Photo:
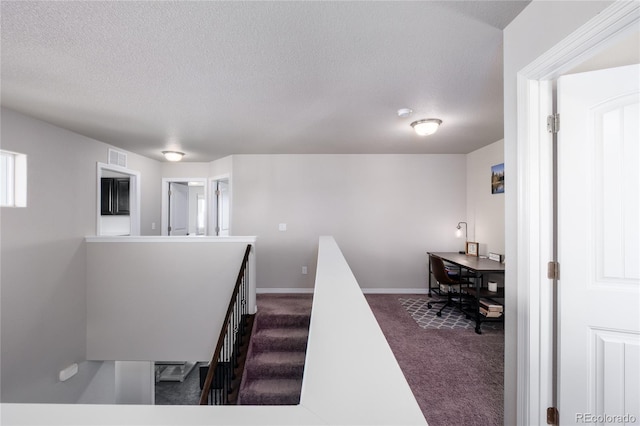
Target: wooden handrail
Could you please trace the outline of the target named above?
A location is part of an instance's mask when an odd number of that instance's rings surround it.
[[[213,381],[213,379],[218,363],[219,356],[224,343],[228,322],[233,310],[238,292],[244,276],[248,259],[252,245],[248,243],[244,256],[231,298],[229,304],[215,350],[214,350],[202,390],[199,405],[208,405],[208,397]]]

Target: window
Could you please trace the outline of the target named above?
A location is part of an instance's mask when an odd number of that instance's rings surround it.
[[[27,197],[27,177],[26,168],[27,166],[26,155],[2,150],[0,150],[0,206],[5,207],[26,207]]]

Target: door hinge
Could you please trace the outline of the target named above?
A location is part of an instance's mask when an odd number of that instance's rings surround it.
[[[168,232],[170,233],[172,229],[171,226],[168,226]]]
[[[216,190],[215,193],[216,196],[220,196],[221,193],[220,190]]]
[[[547,267],[547,275],[548,279],[560,280],[559,279],[559,263],[554,261],[549,261]]]
[[[547,424],[557,426],[559,425],[559,413],[557,408],[555,407],[548,407],[547,410]]]
[[[552,114],[547,117],[547,129],[549,133],[551,133],[555,134],[559,132],[560,121],[559,114]]]
[[[172,196],[172,192],[170,189],[168,192],[169,197],[170,196]]]

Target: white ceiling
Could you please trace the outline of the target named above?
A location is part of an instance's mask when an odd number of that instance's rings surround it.
[[[188,153],[184,161],[209,161],[231,154],[292,153],[467,153],[503,138],[502,29],[529,3],[525,1],[323,2],[90,2],[55,2],[1,1],[1,51],[2,105],[76,132],[155,159],[161,159],[160,150],[174,148]],[[439,132],[427,138],[416,136],[408,125],[412,120],[433,117],[444,120]],[[416,112],[409,118],[398,118],[395,110],[409,106]]]

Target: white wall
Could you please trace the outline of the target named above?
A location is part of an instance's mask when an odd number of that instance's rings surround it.
[[[115,362],[111,361],[106,361],[104,362],[90,362],[100,366],[98,370],[76,403],[80,404],[116,404],[116,386],[115,379],[116,377]]]
[[[161,162],[161,170],[162,178],[207,178],[209,174],[210,163],[198,162]],[[157,185],[161,185],[159,181]]]
[[[504,31],[504,114],[505,130],[504,134],[505,152],[505,221],[506,237],[505,241],[506,269],[505,281],[511,283],[517,283],[517,237],[516,232],[518,220],[517,202],[518,198],[517,137],[517,76],[518,72],[603,10],[611,2],[579,1],[557,2],[536,0],[526,7],[523,11]],[[528,356],[517,352],[517,340],[516,317],[528,315],[528,307],[518,303],[518,289],[516,285],[506,286],[505,301],[506,318],[505,329],[505,395],[504,424],[517,424],[517,358]]]
[[[233,163],[232,156],[229,156],[210,162],[209,176],[213,178],[224,175],[232,175]]]
[[[491,167],[504,162],[504,141],[501,140],[479,149],[467,155],[467,179],[466,184],[468,235],[470,241],[480,242],[480,255],[485,255],[491,252],[504,254],[504,242],[505,232],[504,221],[505,217],[504,208],[504,193],[491,194]]]
[[[233,155],[233,232],[237,235],[258,235],[260,239],[260,255],[258,259],[258,289],[290,287],[312,288],[317,252],[317,240],[320,235],[334,235],[361,286],[373,289],[426,289],[426,250],[457,251],[461,242],[455,238],[455,225],[466,216],[466,163],[463,155]],[[281,232],[277,226],[286,222],[287,232]],[[308,275],[301,275],[302,266],[308,266]]]
[[[157,238],[90,238],[87,243],[87,360],[165,361],[208,361],[214,350],[247,245],[252,244],[255,251],[255,238],[234,239],[177,237]],[[254,302],[249,296],[248,306],[251,311]],[[250,264],[250,279],[253,270]]]
[[[0,408],[0,422],[4,425],[48,425],[52,426],[123,425],[310,425],[426,425],[426,421],[410,388],[343,255],[332,237],[321,237],[320,242],[316,283],[300,404],[287,406],[163,406],[124,404],[115,405],[57,404],[3,404]],[[122,390],[127,402],[148,402],[149,369],[143,364],[127,363],[131,369],[120,378],[133,377]],[[350,386],[336,386],[336,377],[340,378]],[[338,347],[346,350],[337,351]]]
[[[151,361],[115,361],[115,404],[142,404],[153,405],[155,402],[155,384],[154,363]]]
[[[3,402],[76,402],[99,367],[99,363],[85,363],[86,333],[86,298],[84,236],[96,233],[96,162],[107,162],[108,145],[3,108],[1,112],[1,148],[27,154],[28,198],[26,208],[1,208],[2,243],[1,248],[1,396]],[[133,154],[129,154],[129,167],[142,172],[142,233],[150,233],[150,223],[160,219],[160,200],[158,186],[151,183],[160,179],[158,162]],[[75,362],[79,364],[80,372],[67,382],[58,382],[58,371]]]

